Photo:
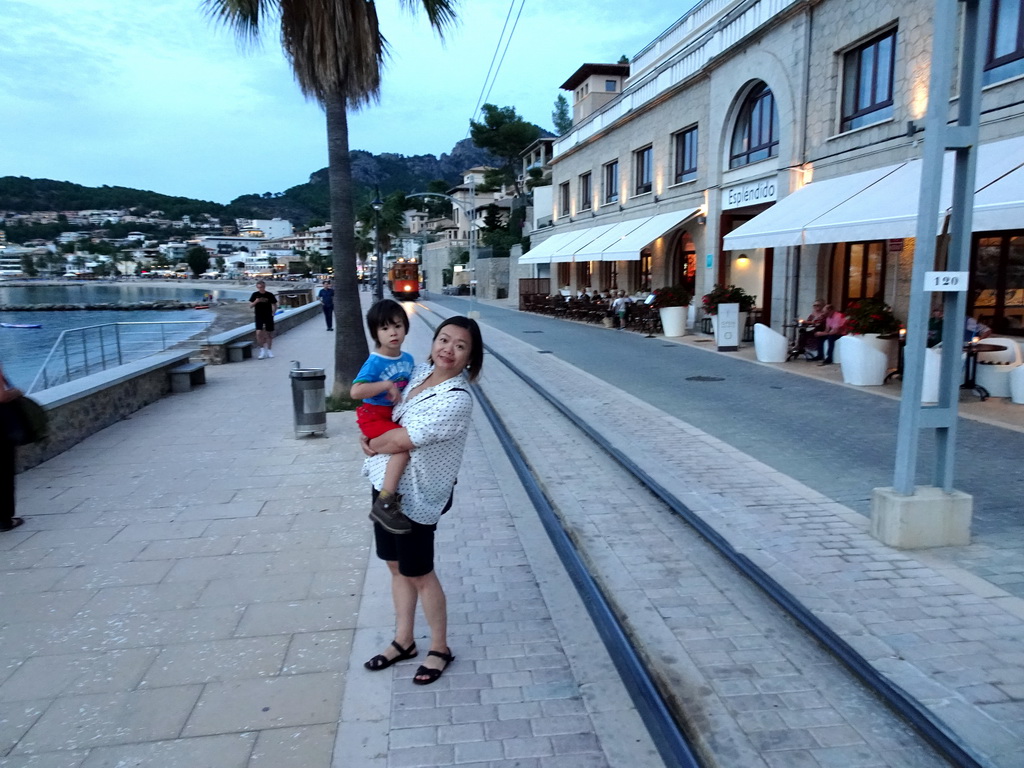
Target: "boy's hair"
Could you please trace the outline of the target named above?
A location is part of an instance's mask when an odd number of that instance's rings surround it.
[[[482,370],[484,351],[481,332],[478,323],[473,319],[456,315],[446,319],[436,328],[433,339],[437,337],[446,326],[453,325],[467,330],[470,334],[471,344],[469,359],[466,368],[470,382],[476,381]],[[433,363],[432,359],[427,358],[429,362]]]
[[[401,322],[404,326],[407,333],[409,329],[409,321],[408,316],[401,304],[391,299],[383,299],[371,306],[367,313],[366,318],[367,327],[377,347],[381,347],[378,338],[378,330],[386,324],[392,322]]]

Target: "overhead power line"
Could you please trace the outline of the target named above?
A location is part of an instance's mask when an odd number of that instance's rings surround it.
[[[472,115],[471,120],[476,118],[483,103],[487,103],[492,89],[498,75],[521,16],[526,0],[521,0],[518,12],[509,31],[509,23],[517,0],[511,0],[510,4],[502,30],[496,43],[494,52]],[[467,138],[471,130],[467,128]],[[508,30],[508,35],[506,40],[506,30]],[[504,49],[501,48],[504,39]],[[499,49],[501,54],[499,59]]]

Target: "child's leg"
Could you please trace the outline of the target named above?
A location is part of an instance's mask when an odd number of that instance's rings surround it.
[[[396,453],[391,455],[388,461],[383,481],[381,492],[382,495],[392,495],[397,493],[398,484],[405,469],[409,461],[409,452]]]

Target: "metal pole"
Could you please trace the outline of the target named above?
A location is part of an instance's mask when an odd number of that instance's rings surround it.
[[[374,213],[374,245],[377,261],[377,277],[376,284],[375,301],[380,302],[383,298],[383,255],[380,251],[379,222],[379,214],[383,207],[383,203],[380,199],[379,190],[377,187],[375,199],[370,203]]]
[[[476,311],[476,297],[479,286],[476,275],[477,255],[477,233],[475,225],[476,212],[475,207],[475,180],[471,175],[469,191],[470,197],[469,214],[467,218],[470,261],[470,285],[471,289],[470,308],[468,316],[476,319],[480,314]]]
[[[956,150],[952,200],[950,268],[959,271],[968,267],[978,130],[981,71],[980,57],[984,54],[991,12],[990,0],[937,0],[922,169],[905,354],[905,371],[900,405],[894,475],[894,491],[905,496],[914,496],[919,434],[921,427],[937,429],[938,449],[933,483],[948,492],[952,490],[954,457],[953,453],[959,391],[960,358],[966,297],[963,292],[948,293],[944,298],[943,347],[939,406],[923,408],[921,403],[930,293],[925,292],[925,273],[934,269],[945,150]],[[948,104],[957,40],[958,5],[965,7],[964,33],[959,66],[961,76],[957,124],[948,127]]]

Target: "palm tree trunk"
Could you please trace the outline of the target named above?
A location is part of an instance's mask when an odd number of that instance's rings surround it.
[[[349,149],[346,102],[342,95],[334,93],[324,101],[327,119],[328,163],[335,298],[335,363],[332,396],[348,398],[349,388],[369,353],[359,299],[356,263],[351,167]]]

